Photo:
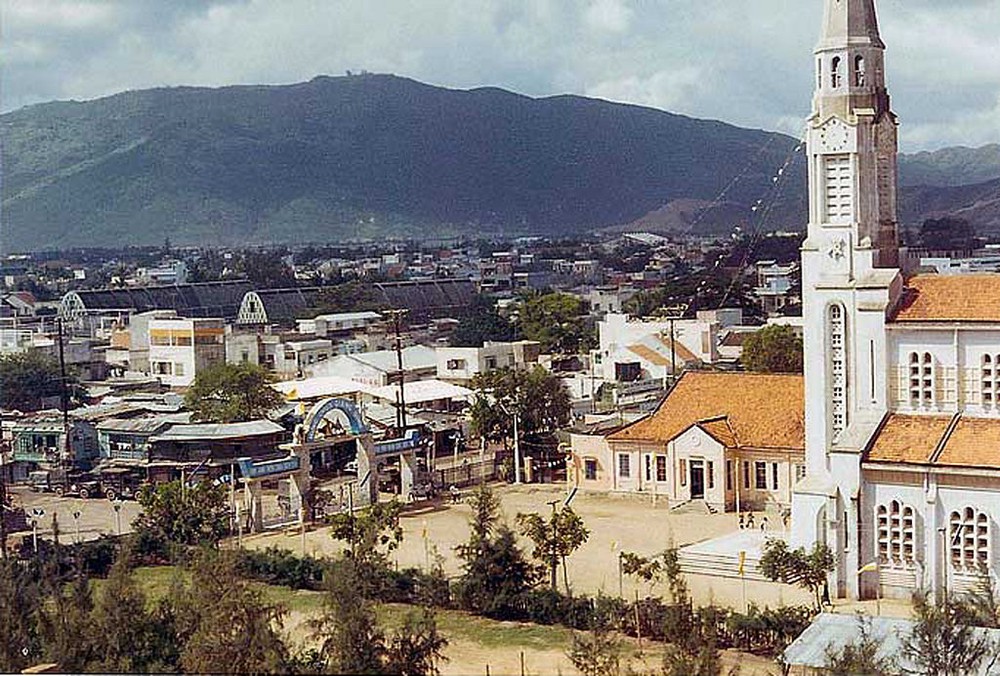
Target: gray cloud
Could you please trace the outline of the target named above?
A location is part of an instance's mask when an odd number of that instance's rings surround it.
[[[822,0],[411,0],[2,0],[2,39],[5,47],[3,105],[5,110],[56,98],[91,98],[129,89],[175,84],[287,83],[359,69],[400,74],[435,84],[458,87],[496,85],[531,95],[575,93],[646,105],[700,117],[716,118],[742,125],[797,133],[808,110],[811,93],[811,52],[819,30]],[[879,7],[895,107],[902,120],[902,143],[905,150],[1000,142],[1000,0],[964,0],[959,4],[930,0],[881,0]]]

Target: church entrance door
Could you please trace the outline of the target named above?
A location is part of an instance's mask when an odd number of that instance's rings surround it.
[[[690,460],[690,470],[691,499],[703,499],[705,494],[704,477],[704,462],[701,460]]]

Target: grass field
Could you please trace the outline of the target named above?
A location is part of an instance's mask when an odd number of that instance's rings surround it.
[[[523,662],[524,674],[578,674],[565,654],[571,643],[572,631],[563,627],[513,622],[496,621],[455,610],[435,609],[439,630],[450,642],[444,653],[449,660],[440,665],[442,675],[489,674],[496,676],[507,674],[520,675]],[[309,645],[312,639],[309,621],[322,611],[323,593],[253,582],[269,601],[282,604],[288,612],[283,628],[291,642],[300,648]],[[136,579],[152,604],[167,595],[176,577],[187,574],[177,567],[139,567],[135,572]],[[639,673],[656,673],[662,657],[662,646],[623,637],[627,658]],[[737,668],[737,673],[758,676],[777,672],[771,663],[753,656],[733,652],[722,655],[726,664]],[[376,608],[380,623],[389,631],[401,624],[406,613],[413,611],[414,607],[401,604],[381,604]],[[95,586],[99,589],[104,582],[96,579]]]

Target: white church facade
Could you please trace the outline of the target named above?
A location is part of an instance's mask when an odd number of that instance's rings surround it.
[[[806,476],[793,490],[791,545],[808,547],[823,541],[836,553],[831,590],[846,597],[907,596],[920,589],[931,591],[968,589],[981,569],[998,576],[1000,508],[1000,275],[908,276],[901,270],[896,221],[896,123],[885,84],[884,51],[872,0],[826,0],[823,33],[815,54],[816,91],[807,133],[810,208],[807,238],[802,250],[805,363],[805,442]]]

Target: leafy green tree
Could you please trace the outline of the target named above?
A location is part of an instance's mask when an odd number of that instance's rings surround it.
[[[88,578],[80,572],[68,585],[56,577],[49,575],[50,592],[44,602],[40,620],[40,632],[44,649],[44,659],[58,665],[64,673],[79,673],[92,670],[98,657],[90,623],[93,606],[93,599]]]
[[[803,369],[803,342],[791,326],[769,325],[746,337],[744,342],[741,360],[747,370],[766,373],[801,373]]]
[[[508,320],[500,316],[493,300],[479,293],[474,299],[465,315],[461,318],[450,338],[450,345],[461,347],[481,347],[486,341],[494,341],[499,342],[512,340],[514,336],[513,326]]]
[[[42,597],[38,582],[19,561],[0,561],[0,616],[5,624],[0,635],[0,673],[16,673],[40,660],[42,649],[38,625],[39,615],[42,610]]]
[[[475,432],[492,441],[506,441],[513,437],[513,421],[510,415],[518,415],[519,434],[539,442],[539,437],[550,434],[567,425],[570,419],[571,407],[568,392],[561,380],[541,367],[536,367],[530,370],[501,369],[477,375],[473,380],[472,385],[476,392],[471,408],[472,425]]]
[[[172,606],[177,614],[177,628],[182,645],[180,663],[184,671],[192,673],[218,673],[251,674],[284,673],[290,663],[290,656],[281,634],[281,623],[287,611],[279,604],[269,603],[261,591],[239,576],[234,555],[230,552],[203,551],[192,564],[190,583],[177,585],[173,590]]]
[[[759,564],[760,572],[770,580],[790,584],[795,584],[809,590],[813,595],[816,609],[820,610],[822,606],[821,592],[826,584],[829,572],[833,570],[834,562],[832,552],[828,546],[819,542],[814,543],[813,548],[807,552],[804,548],[790,549],[785,541],[776,538],[767,540]]]
[[[108,673],[143,673],[177,670],[179,654],[176,635],[169,624],[162,622],[158,611],[148,609],[148,599],[135,582],[127,551],[119,555],[97,597],[91,617],[91,626],[94,639],[97,670]]]
[[[370,284],[359,280],[349,280],[323,289],[318,296],[314,310],[309,316],[313,316],[317,313],[359,312],[364,311],[380,311],[388,308],[388,304]]]
[[[622,672],[622,660],[624,649],[622,641],[606,628],[601,625],[586,633],[574,632],[571,638],[571,644],[566,654],[576,669],[584,676],[619,676]]]
[[[456,598],[463,608],[494,618],[505,619],[515,615],[517,601],[522,594],[536,585],[540,578],[540,570],[528,561],[518,546],[514,532],[500,521],[499,501],[488,486],[480,485],[469,499],[474,513],[470,522],[470,539],[456,547],[456,553],[463,562],[463,573],[457,585]]]
[[[373,604],[364,594],[362,578],[353,559],[345,558],[333,564],[325,577],[326,592],[323,611],[313,624],[314,637],[320,642],[320,656],[331,673],[380,674],[385,654],[384,634],[378,624]]]
[[[437,663],[442,660],[447,641],[439,632],[433,612],[428,609],[408,613],[400,627],[396,629],[388,640],[383,629],[379,625],[372,601],[363,594],[363,583],[354,559],[344,558],[332,564],[325,579],[326,589],[323,611],[313,623],[313,636],[320,642],[319,661],[330,673],[371,674],[387,674],[403,676],[430,676],[438,674]]]
[[[558,561],[562,563],[564,583],[567,593],[570,593],[566,560],[571,554],[588,540],[590,532],[585,526],[582,518],[567,506],[560,510],[555,510],[547,520],[537,513],[520,513],[515,517],[522,533],[535,544],[531,556],[549,568],[551,589],[556,590],[556,572]]]
[[[961,676],[978,672],[981,665],[990,655],[995,655],[1000,646],[984,632],[974,626],[976,612],[965,600],[948,597],[936,603],[921,593],[914,596],[913,605],[916,622],[910,634],[904,639],[903,654],[916,665],[915,673],[924,676]]]
[[[272,376],[260,366],[248,363],[234,364],[221,363],[199,371],[185,397],[186,406],[193,411],[195,420],[221,423],[240,422],[265,418],[269,413],[284,403],[284,397],[271,387]]]
[[[422,608],[417,611],[411,611],[407,613],[401,626],[394,631],[389,641],[386,653],[386,659],[383,673],[399,676],[435,676],[439,674],[438,663],[447,659],[442,652],[449,642],[438,630],[435,615],[429,608]]]
[[[595,342],[594,327],[589,320],[586,303],[575,296],[562,293],[546,293],[527,296],[520,308],[520,325],[523,338],[541,343],[543,351],[569,355],[573,355],[590,348]]]
[[[229,531],[230,512],[224,488],[207,482],[201,482],[192,486],[186,486],[178,480],[169,483],[145,486],[137,498],[143,511],[132,523],[141,550],[169,544],[215,546]]]
[[[25,412],[36,411],[44,407],[47,399],[63,397],[63,383],[58,362],[53,358],[40,352],[32,350],[27,352],[0,357],[0,408],[21,410]],[[85,394],[75,375],[67,372],[66,381],[67,394],[70,406],[82,403]]]
[[[942,251],[963,251],[977,248],[981,244],[974,227],[965,219],[949,217],[944,217],[939,219],[927,219],[922,223],[919,233],[919,246],[928,249]]]
[[[378,592],[387,572],[390,568],[389,554],[400,546],[403,536],[403,532],[399,522],[402,505],[396,501],[378,503],[352,514],[341,513],[333,516],[331,520],[331,537],[346,542],[350,546],[343,554],[355,563],[354,570],[362,586],[362,592],[370,598]]]
[[[871,619],[858,616],[860,632],[857,639],[837,649],[828,649],[826,653],[826,665],[823,673],[829,676],[857,676],[863,674],[867,676],[896,676],[899,672],[890,656],[880,654],[883,646],[882,642],[871,634]]]
[[[293,269],[284,260],[283,251],[279,250],[272,251],[246,251],[240,256],[236,265],[236,271],[247,278],[255,288],[269,289],[274,288],[291,288],[297,285]]]

